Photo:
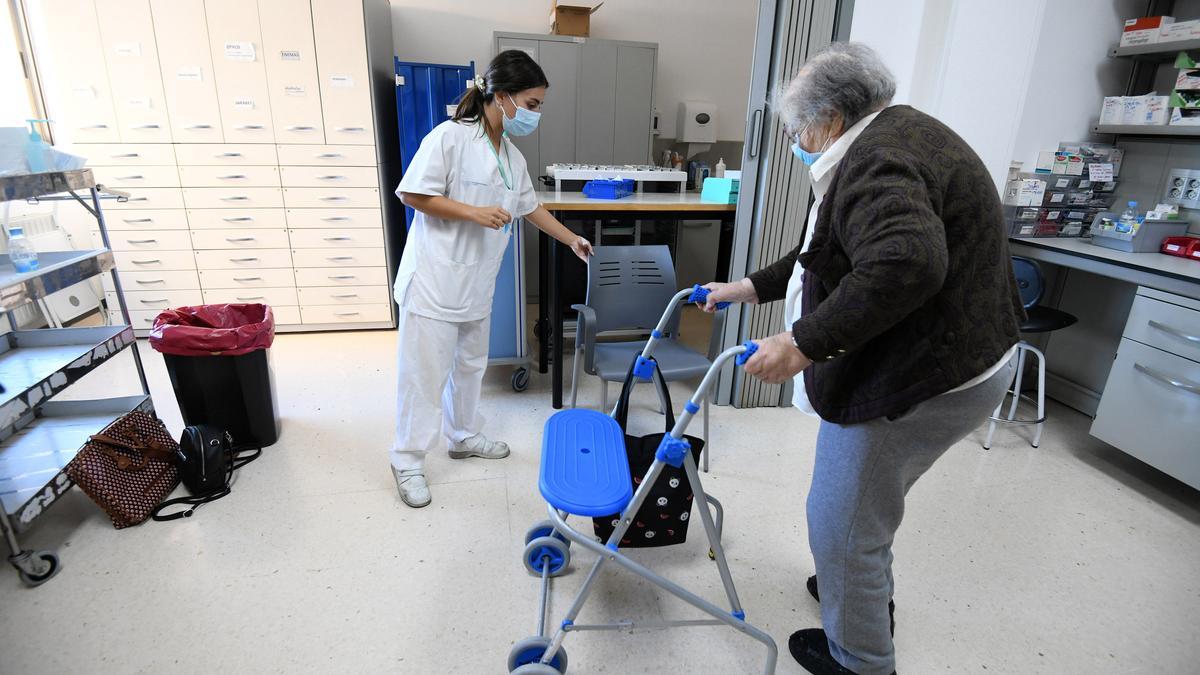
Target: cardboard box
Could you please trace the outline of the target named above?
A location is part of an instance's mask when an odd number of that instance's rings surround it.
[[[1158,43],[1161,29],[1173,23],[1173,17],[1165,16],[1156,16],[1154,17],[1143,17],[1125,20],[1120,43],[1121,47],[1137,46]]]
[[[554,0],[551,13],[553,23],[551,33],[557,35],[565,35],[581,37],[590,37],[590,16],[602,6],[603,2],[593,7],[584,6],[560,5]]]
[[[1159,43],[1200,39],[1200,20],[1190,20],[1174,23],[1170,23],[1161,27],[1159,31]]]

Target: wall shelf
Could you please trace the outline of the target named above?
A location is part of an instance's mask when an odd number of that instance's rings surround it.
[[[1141,61],[1156,62],[1172,62],[1180,51],[1189,51],[1200,50],[1200,39],[1124,47],[1117,46],[1109,49],[1109,56],[1119,58],[1130,58]]]
[[[1094,125],[1091,130],[1095,133],[1128,136],[1143,136],[1189,138],[1200,137],[1200,125],[1193,126],[1169,125],[1156,126],[1150,125]]]

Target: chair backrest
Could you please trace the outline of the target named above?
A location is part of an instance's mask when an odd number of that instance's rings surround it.
[[[633,329],[653,329],[673,296],[678,291],[673,263],[667,245],[648,246],[596,246],[588,267],[588,287],[586,304],[596,312],[598,332]],[[678,331],[679,315],[677,311],[666,331],[672,335]]]
[[[1018,256],[1012,256],[1012,261],[1014,273],[1018,286],[1021,301],[1026,309],[1032,308],[1038,304],[1044,292],[1044,280],[1040,268],[1036,262],[1030,259]]]

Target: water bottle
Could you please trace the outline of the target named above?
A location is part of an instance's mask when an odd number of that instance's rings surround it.
[[[9,236],[9,256],[15,268],[18,273],[26,273],[39,269],[38,256],[32,244],[24,235],[22,227],[12,227]]]
[[[1137,201],[1128,201],[1128,207],[1121,216],[1116,227],[1118,233],[1126,234],[1134,232],[1137,228]]]

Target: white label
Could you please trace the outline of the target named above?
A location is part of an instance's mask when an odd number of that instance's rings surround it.
[[[151,99],[147,97],[140,97],[138,98],[132,98],[127,101],[129,106],[145,109],[149,109],[151,106]]]
[[[90,86],[82,86],[80,87],[75,87],[71,90],[75,97],[82,99],[96,99],[96,91]]]
[[[126,43],[118,43],[114,46],[114,50],[117,55],[139,57],[141,56],[141,48],[140,43],[134,42],[130,42]]]
[[[238,61],[254,61],[256,57],[255,48],[253,42],[236,42],[228,41],[224,43],[224,52],[227,59]]]
[[[199,66],[179,68],[176,76],[179,81],[183,81],[198,82],[202,81],[202,71]]]
[[[234,108],[240,110],[253,110],[255,107],[255,101],[251,98],[236,98],[233,102]]]
[[[301,61],[301,54],[299,50],[280,50],[280,57],[282,61]]]
[[[354,85],[354,80],[352,76],[346,75],[332,75],[330,79],[332,86],[342,88],[352,88]]]
[[[1060,189],[1067,189],[1070,185],[1070,179],[1058,179],[1055,188]]]
[[[448,104],[446,107],[446,114],[448,118],[452,118],[456,111],[457,106]]]
[[[1062,202],[1065,196],[1065,193],[1056,193],[1051,195],[1051,203],[1058,203]]]
[[[287,85],[283,87],[285,95],[292,96],[305,96],[306,92],[304,87],[300,85]]]
[[[1166,249],[1173,252],[1177,252],[1183,248],[1179,245],[1171,244],[1166,245]]]
[[[1089,179],[1094,182],[1108,182],[1113,180],[1113,163],[1093,163],[1088,165]]]

